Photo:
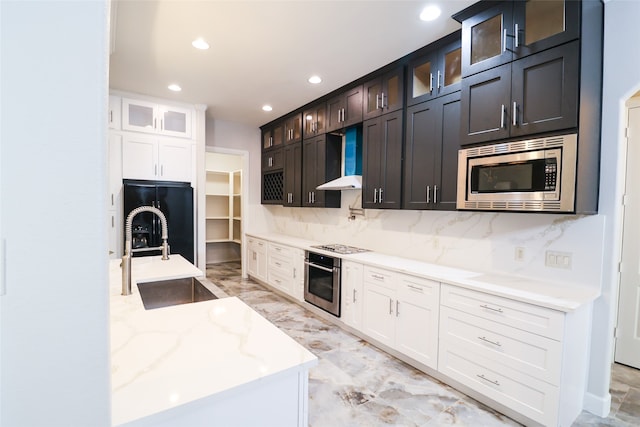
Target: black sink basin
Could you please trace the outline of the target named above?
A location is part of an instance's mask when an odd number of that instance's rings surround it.
[[[145,309],[147,310],[175,305],[191,303],[217,299],[215,295],[204,286],[201,282],[194,278],[182,278],[180,279],[174,279],[142,283],[138,283],[138,287],[143,303]]]

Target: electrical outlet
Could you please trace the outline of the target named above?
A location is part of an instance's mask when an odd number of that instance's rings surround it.
[[[515,261],[523,261],[525,256],[525,248],[523,247],[517,247],[515,248],[514,257]]]
[[[545,251],[545,266],[555,268],[571,269],[572,261],[572,253],[568,252],[550,251]]]

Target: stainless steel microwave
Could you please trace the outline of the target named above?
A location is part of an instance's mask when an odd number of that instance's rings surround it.
[[[576,167],[577,133],[551,137],[482,146],[459,150],[458,163],[457,208],[469,210],[568,212],[574,212]]]

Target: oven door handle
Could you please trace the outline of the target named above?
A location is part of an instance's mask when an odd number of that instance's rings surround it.
[[[307,265],[314,268],[317,268],[324,271],[328,272],[332,272],[335,271],[331,268],[328,268],[321,265],[306,261],[305,260],[305,265]]]

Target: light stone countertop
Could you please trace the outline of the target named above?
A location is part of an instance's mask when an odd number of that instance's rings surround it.
[[[144,309],[136,283],[161,279],[202,276],[202,272],[179,255],[172,255],[169,261],[163,261],[158,257],[132,258],[132,295],[122,297],[120,259],[110,261],[111,362],[112,368],[112,425],[118,425],[165,411],[178,409],[182,405],[195,402],[206,402],[240,392],[268,378],[295,371],[303,371],[317,364],[316,357],[241,301],[234,297],[148,310]]]
[[[586,304],[590,303],[601,295],[597,289],[510,275],[490,274],[477,272],[434,264],[373,252],[363,252],[355,254],[338,254],[311,247],[328,242],[318,242],[280,234],[270,233],[247,233],[247,236],[274,242],[302,249],[330,255],[374,267],[381,268],[483,292],[564,312],[571,312]]]

